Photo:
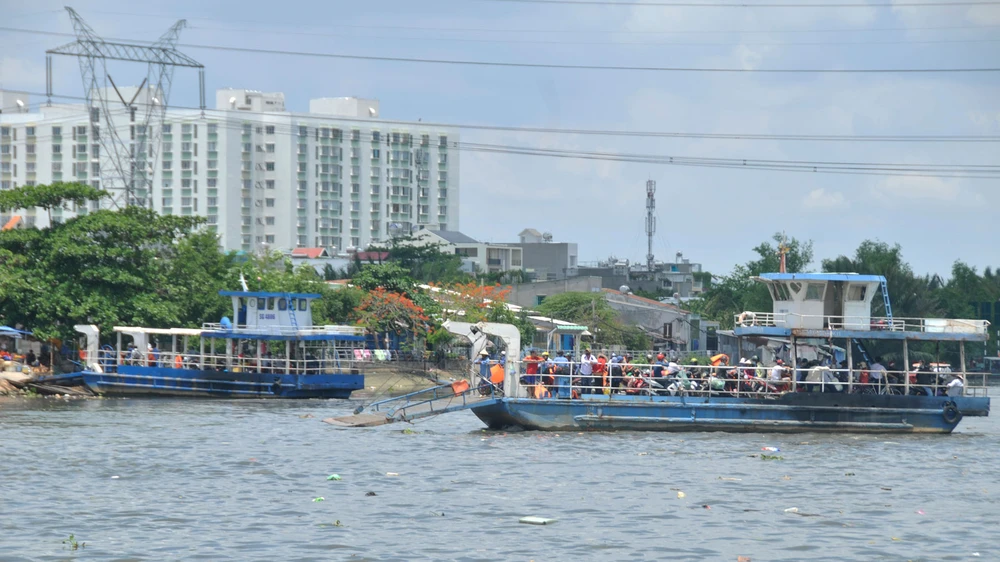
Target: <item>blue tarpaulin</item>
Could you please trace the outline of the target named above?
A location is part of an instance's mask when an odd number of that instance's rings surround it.
[[[19,330],[5,326],[0,326],[0,337],[8,337],[19,338],[25,335],[31,335],[31,332]]]

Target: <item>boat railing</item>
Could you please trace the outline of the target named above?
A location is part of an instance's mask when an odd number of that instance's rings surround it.
[[[676,396],[681,395],[774,398],[788,392],[803,392],[935,396],[986,396],[989,383],[989,373],[918,372],[888,371],[872,372],[868,370],[813,366],[794,369],[787,365],[775,370],[774,366],[684,365],[669,367],[661,364],[619,363],[593,366],[590,374],[582,374],[581,363],[562,362],[542,364],[541,373],[528,375],[523,368],[512,367],[517,373],[511,385],[511,396],[534,398],[585,398],[589,395],[605,395],[612,399],[618,396]],[[477,373],[474,379],[485,385],[482,375]]]
[[[328,350],[320,355],[292,358],[273,356],[256,357],[236,354],[228,356],[224,353],[207,353],[203,354],[193,350],[189,352],[173,351],[152,351],[124,350],[120,352],[102,349],[98,353],[97,363],[104,373],[115,373],[120,366],[153,367],[171,369],[229,371],[233,372],[253,372],[265,374],[333,374],[348,372],[356,372],[361,368],[363,361],[356,359],[352,349],[342,349]],[[93,366],[94,362],[89,361],[87,366]]]
[[[364,327],[337,325],[327,325],[304,328],[293,326],[264,326],[252,328],[240,327],[228,329],[219,323],[205,323],[201,326],[204,331],[221,332],[230,332],[237,336],[241,334],[288,336],[344,335],[353,336],[362,336],[366,333]]]
[[[990,323],[986,320],[931,318],[896,318],[861,316],[807,315],[792,313],[744,312],[734,316],[735,327],[781,327],[815,325],[823,325],[822,329],[843,330],[942,333],[959,333],[986,334]],[[814,319],[821,319],[821,322],[813,322]]]

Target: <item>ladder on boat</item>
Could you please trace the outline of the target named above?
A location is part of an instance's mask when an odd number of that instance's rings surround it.
[[[295,310],[295,306],[291,297],[292,294],[286,293],[285,298],[288,305],[289,318],[292,325],[297,332],[299,329]]]
[[[858,339],[853,339],[852,341],[859,351],[866,365],[870,366],[873,364],[873,360],[869,352],[862,342]]]
[[[404,395],[379,401],[356,409],[353,415],[323,419],[325,423],[341,427],[371,427],[403,421],[408,422],[418,419],[456,411],[491,405],[499,402],[501,395],[491,388],[490,392],[484,395],[477,388],[470,385],[468,381],[463,380],[443,384]]]
[[[891,305],[887,285],[887,281],[884,276],[881,279],[880,286],[884,302],[885,313],[887,320],[891,323],[893,318]]]

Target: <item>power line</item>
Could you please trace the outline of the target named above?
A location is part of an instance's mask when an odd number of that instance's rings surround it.
[[[767,42],[746,41],[716,42],[650,41],[583,41],[488,38],[444,37],[404,37],[384,35],[366,35],[362,36],[346,34],[299,31],[292,31],[249,29],[197,26],[190,26],[194,29],[216,32],[263,33],[278,35],[339,38],[366,40],[429,41],[438,42],[516,44],[577,45],[610,46],[717,46],[730,47],[738,45],[751,46],[821,46],[844,45],[906,45],[929,44],[960,44],[1000,42],[1000,38],[904,40],[872,41],[789,41]]]
[[[368,61],[504,68],[518,68],[602,71],[714,73],[757,74],[906,74],[929,73],[975,73],[1000,72],[1000,67],[934,68],[815,69],[811,68],[785,69],[761,69],[710,67],[667,67],[645,66],[589,65],[570,64],[514,62],[379,56],[313,52],[216,45],[192,44],[178,44],[176,47],[256,54]],[[4,27],[0,27],[0,31],[20,33],[65,36],[71,34]]]
[[[976,164],[912,164],[872,162],[780,160],[766,159],[679,156],[668,155],[556,149],[500,144],[477,143],[464,141],[450,141],[447,146],[448,150],[513,155],[600,161],[608,161],[707,168],[755,170],[881,176],[926,177],[965,179],[1000,179],[1000,165]],[[292,124],[278,124],[257,119],[256,123],[275,127],[275,134],[298,136],[299,126]],[[243,129],[243,123],[227,121],[216,125],[224,130],[237,131]],[[202,117],[192,115],[188,119],[201,121]],[[368,142],[374,139],[369,133],[363,141]],[[248,116],[265,114],[253,112],[246,112]]]
[[[763,8],[767,9],[778,8],[802,8],[825,9],[856,8],[941,7],[987,6],[1000,5],[999,1],[983,0],[970,0],[915,2],[906,1],[896,2],[851,3],[752,3],[742,2],[737,3],[715,2],[651,2],[596,0],[478,0],[485,2],[532,4],[593,5],[629,7],[690,8],[735,8],[750,9]]]
[[[449,129],[540,134],[650,138],[684,138],[726,140],[829,142],[890,142],[985,143],[1000,142],[1000,136],[994,135],[810,135],[806,134],[671,132],[614,130],[568,128],[513,126],[392,120],[380,119],[374,123],[433,129]],[[370,119],[310,114],[301,116],[316,120],[362,123],[369,125],[374,122]],[[171,109],[200,111],[200,107],[171,105]],[[65,99],[86,100],[79,96],[57,95],[56,98]],[[241,111],[240,114],[270,115],[265,112],[247,112]],[[33,92],[24,92],[29,95],[40,96],[45,94]],[[290,114],[292,118],[300,116],[296,114]]]
[[[486,28],[386,25],[371,25],[335,23],[322,26],[336,28],[443,32],[496,33],[584,34],[635,35],[741,34],[765,33],[769,34],[792,33],[841,33],[905,31],[973,30],[973,31],[994,29],[1000,26],[994,25],[970,26],[966,25],[897,27],[849,28],[785,29],[765,29],[693,30],[689,29],[679,30],[604,30],[598,29],[568,30],[564,29]],[[280,25],[302,26],[299,22],[287,22],[228,19],[195,18],[185,18],[191,21],[204,21],[231,24],[236,23],[262,24],[267,26]],[[102,14],[178,19],[177,16],[162,14],[145,14],[111,11],[94,11]],[[191,28],[208,29],[198,25]]]

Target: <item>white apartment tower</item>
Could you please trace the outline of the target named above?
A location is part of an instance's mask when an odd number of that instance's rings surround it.
[[[308,113],[286,112],[283,94],[237,89],[217,90],[215,110],[169,109],[163,124],[161,150],[152,167],[152,193],[136,193],[163,214],[204,216],[210,229],[218,232],[224,249],[252,252],[321,246],[336,251],[361,248],[423,226],[445,230],[459,230],[458,132],[416,123],[380,120],[378,101],[355,98],[327,98],[311,100]],[[27,96],[0,91],[0,189],[59,181],[79,181],[100,187],[102,155],[86,106],[58,104],[29,108]],[[141,144],[143,132],[131,124],[127,110],[115,119],[117,134]],[[47,214],[34,209],[20,211],[26,225],[46,226]],[[53,220],[64,220],[89,208],[53,212]],[[121,89],[128,100],[137,90]]]

